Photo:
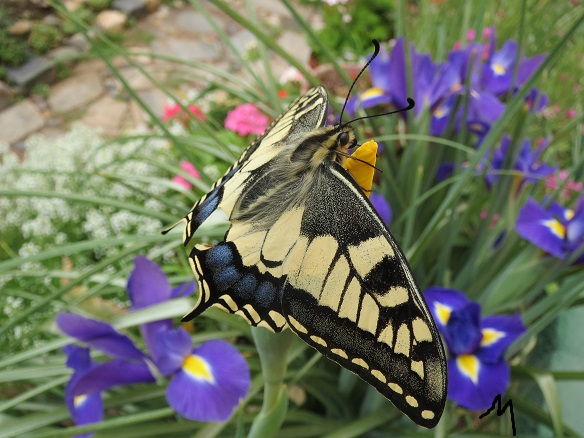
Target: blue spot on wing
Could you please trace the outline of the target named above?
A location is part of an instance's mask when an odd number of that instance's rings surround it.
[[[273,305],[277,295],[277,290],[274,284],[268,281],[263,281],[258,287],[255,294],[255,301],[263,307],[268,308],[273,307]]]
[[[254,293],[257,287],[257,280],[255,276],[251,273],[247,273],[235,284],[233,288],[236,295],[246,300],[250,300],[253,296]]]
[[[225,290],[232,286],[235,282],[241,278],[242,274],[235,266],[228,266],[224,268],[213,272],[213,280],[219,290]]]
[[[233,265],[233,253],[231,248],[225,245],[218,245],[207,250],[206,258],[206,262],[210,269],[215,269],[222,268],[229,265]]]

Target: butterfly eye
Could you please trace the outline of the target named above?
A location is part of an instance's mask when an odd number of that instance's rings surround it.
[[[339,146],[346,147],[350,140],[350,137],[348,133],[346,132],[342,132],[338,135],[337,140]]]

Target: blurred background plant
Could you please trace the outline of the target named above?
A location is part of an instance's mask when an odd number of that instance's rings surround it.
[[[454,297],[464,295],[439,324],[446,337],[456,316],[478,306],[468,324],[478,338],[463,350],[450,349],[453,370],[461,354],[479,357],[498,339],[504,339],[493,360],[509,380],[503,399],[513,401],[519,435],[578,436],[584,425],[578,412],[584,381],[581,320],[584,272],[578,261],[582,255],[583,106],[581,97],[584,5],[575,1],[492,2],[432,1],[362,2],[357,0],[295,3],[284,0],[280,6],[287,9],[313,50],[315,64],[326,65],[340,78],[331,98],[334,112],[340,110],[353,74],[340,66],[347,61],[363,63],[372,52],[371,37],[381,40],[384,51],[358,83],[350,106],[356,115],[375,114],[403,105],[402,96],[416,97],[416,112],[355,123],[360,139],[374,138],[381,143],[379,166],[384,172],[375,176],[376,205],[382,205],[391,230],[405,252],[422,289],[447,290]],[[171,102],[162,118],[152,116],[149,129],[110,141],[80,126],[49,146],[43,137],[30,141],[22,164],[4,146],[0,171],[0,277],[2,285],[0,387],[1,436],[68,436],[89,432],[119,436],[245,436],[263,403],[264,379],[251,330],[240,318],[212,310],[185,326],[195,345],[214,338],[228,339],[247,358],[252,376],[250,392],[226,423],[200,423],[185,420],[166,405],[164,381],[113,388],[103,392],[105,419],[91,426],[73,426],[64,402],[71,373],[61,348],[73,342],[56,331],[54,319],[58,312],[80,313],[126,331],[139,350],[148,343],[137,333],[141,325],[184,315],[194,302],[185,296],[127,313],[126,283],[136,254],[158,261],[173,287],[193,279],[178,233],[162,236],[158,231],[179,219],[239,155],[243,147],[308,86],[318,84],[315,65],[303,65],[274,40],[271,27],[256,17],[249,1],[246,14],[220,0],[210,0],[216,8],[259,39],[247,58],[217,26],[217,36],[246,72],[245,78],[196,61],[175,60],[208,82],[185,96],[159,83]],[[426,435],[373,389],[294,338],[284,364],[285,396],[270,401],[283,423],[275,437]],[[453,396],[434,435],[512,434],[508,414],[478,419],[484,407]],[[47,2],[85,35],[116,74],[111,58],[121,55],[143,73],[137,57],[98,33],[91,39],[86,24],[57,3]],[[225,224],[209,223],[197,235],[198,240],[211,243],[224,234]],[[291,66],[281,80],[273,73],[270,50]],[[312,29],[298,11],[301,6],[321,16],[321,29]],[[448,298],[432,298],[438,308],[449,305]],[[95,351],[90,359],[102,364],[107,357]],[[137,93],[128,87],[126,92],[146,108]],[[513,320],[513,329],[492,323]],[[204,15],[212,26],[218,23],[208,14]],[[191,5],[204,14],[198,1]]]

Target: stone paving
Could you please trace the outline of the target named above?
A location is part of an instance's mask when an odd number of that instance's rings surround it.
[[[64,134],[72,123],[81,123],[101,131],[110,138],[118,135],[147,127],[149,117],[131,98],[102,60],[94,58],[81,62],[73,67],[71,76],[50,86],[50,90],[44,96],[34,95],[14,103],[0,111],[0,143],[7,143],[16,151],[25,150],[27,139],[32,135],[42,134],[48,137]],[[161,5],[156,11],[141,19],[127,33],[126,49],[146,54],[135,58],[146,71],[164,83],[179,96],[184,96],[187,91],[205,86],[204,80],[191,79],[184,75],[177,79],[177,64],[147,55],[158,53],[183,59],[201,62],[238,74],[242,68],[225,47],[204,15],[188,4],[169,6]],[[279,43],[297,57],[304,65],[308,64],[310,49],[289,12],[280,2],[269,0],[252,0],[253,10],[259,20],[280,30]],[[115,66],[149,108],[158,116],[163,115],[163,109],[169,98],[137,70],[120,57],[113,60]],[[243,53],[255,39],[252,33],[241,27],[210,3],[202,0],[201,3],[229,36],[233,45]],[[272,54],[272,65],[277,75],[287,67],[284,61]],[[233,7],[244,10],[244,2],[240,0],[227,2]],[[311,10],[300,8],[305,19],[314,19],[310,15]]]

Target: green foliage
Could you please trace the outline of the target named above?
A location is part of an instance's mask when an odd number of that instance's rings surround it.
[[[0,29],[0,65],[5,66],[17,66],[23,64],[29,57],[26,43],[20,39],[9,35],[7,31],[3,29]]]
[[[112,1],[113,0],[87,0],[87,4],[92,10],[96,11],[100,11],[106,9],[111,5]]]
[[[40,22],[37,22],[33,24],[28,40],[29,45],[36,53],[40,55],[45,53],[51,49],[57,47],[62,41],[64,36],[58,27]]]
[[[345,4],[341,3],[334,5],[329,5],[322,1],[312,2],[307,2],[307,6],[313,6],[321,10],[324,23],[323,28],[317,31],[318,38],[336,57],[354,59],[360,55],[371,52],[371,40],[387,41],[394,36],[393,0],[350,0]],[[323,55],[318,45],[311,44],[317,58],[323,60]]]
[[[80,7],[74,11],[69,15],[64,17],[64,21],[62,27],[64,33],[68,35],[73,35],[79,31],[79,24],[76,22],[81,22],[85,26],[89,26],[93,21],[95,17],[93,10],[88,8]]]

